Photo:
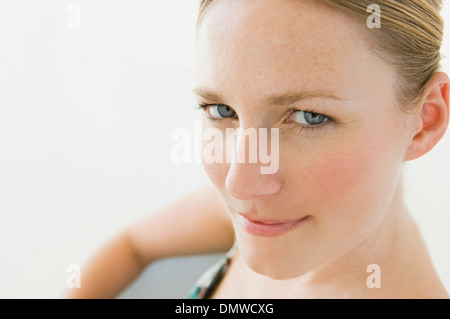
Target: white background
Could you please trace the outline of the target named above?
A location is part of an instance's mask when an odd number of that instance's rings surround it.
[[[127,225],[199,186],[209,183],[200,164],[173,164],[170,155],[172,145],[171,132],[179,126],[192,130],[196,116],[191,95],[194,57],[194,29],[197,0],[149,1],[145,0],[112,1],[100,0],[80,1],[52,0],[29,1],[1,0],[0,5],[0,298],[37,298],[58,297],[65,284],[68,264],[81,264],[106,240]],[[405,177],[407,202],[422,231],[437,269],[446,287],[450,291],[450,171],[448,165],[450,154],[450,138],[448,133],[443,141],[430,153],[420,159],[406,165]],[[177,258],[158,262],[147,269],[140,278],[122,294],[122,298],[184,297],[197,277],[219,256]],[[450,55],[450,31],[446,36],[443,53]],[[448,4],[443,13],[446,20],[450,22],[450,9]],[[444,59],[444,71],[450,71],[450,61]],[[77,9],[80,17],[80,27],[75,29]]]

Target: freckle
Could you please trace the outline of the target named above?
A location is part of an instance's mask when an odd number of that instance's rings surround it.
[[[320,194],[327,194],[327,198],[332,202],[336,199],[342,198],[351,193],[353,188],[357,186],[361,178],[360,174],[363,170],[364,164],[358,160],[350,157],[340,156],[333,158],[328,158],[320,163],[316,163],[316,167],[321,169],[315,172],[311,172],[309,176],[312,180],[310,185],[315,185],[317,188],[315,193]]]

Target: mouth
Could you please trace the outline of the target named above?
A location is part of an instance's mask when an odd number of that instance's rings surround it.
[[[289,221],[282,221],[256,220],[238,213],[237,218],[243,230],[252,235],[260,236],[265,237],[271,237],[281,235],[297,227],[306,217],[297,220]]]

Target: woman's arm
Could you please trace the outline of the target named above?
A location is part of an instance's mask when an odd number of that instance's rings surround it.
[[[127,228],[104,245],[98,252],[94,254],[82,270],[81,275],[81,288],[66,289],[63,298],[112,298],[116,296],[134,280],[146,266],[152,262],[165,257],[225,251],[232,246],[234,239],[233,227],[218,193],[212,186],[207,186],[188,195]]]

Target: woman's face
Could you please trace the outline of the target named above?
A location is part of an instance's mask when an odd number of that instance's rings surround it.
[[[390,68],[374,56],[369,50],[362,27],[339,11],[314,1],[295,0],[244,0],[238,1],[220,0],[210,7],[198,32],[196,92],[199,104],[211,105],[205,112],[204,129],[212,127],[225,132],[226,128],[262,128],[279,130],[279,168],[274,174],[261,174],[261,163],[203,163],[208,175],[221,194],[233,222],[241,254],[248,266],[257,272],[279,280],[298,276],[335,259],[354,249],[380,225],[390,208],[397,186],[401,164],[411,136],[407,129],[409,118],[395,105],[393,91],[394,75]],[[238,135],[238,146],[246,136]]]

